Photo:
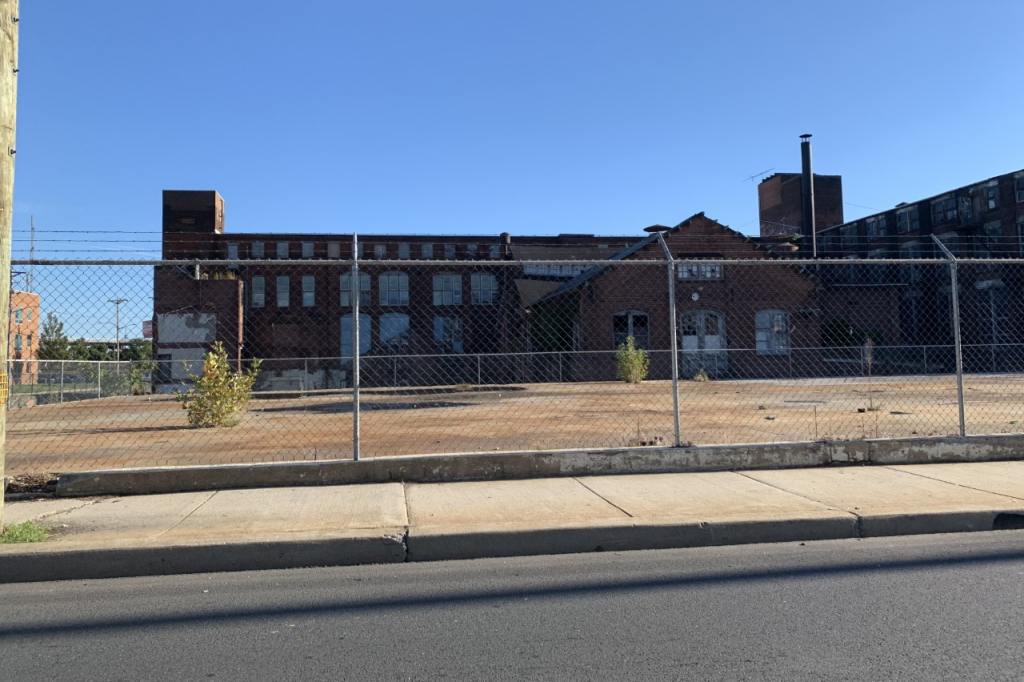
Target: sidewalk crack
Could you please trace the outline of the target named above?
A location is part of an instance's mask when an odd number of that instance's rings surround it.
[[[966,489],[1007,498],[1013,500],[1024,501],[1024,498],[1017,496],[976,487],[938,478],[914,471],[908,471],[890,466],[883,467],[895,472],[920,477],[929,480],[948,484]]]
[[[624,514],[629,518],[636,518],[623,508],[617,505],[604,496],[602,495],[579,479],[573,476],[573,480],[590,492]]]
[[[856,519],[858,531],[858,535],[862,535],[860,531],[862,519],[861,515],[855,512],[840,508],[830,504],[826,501],[795,492],[752,476],[745,472],[741,471],[734,471],[734,473],[744,477],[756,483],[761,484],[793,496],[820,504],[828,510],[851,515]]]
[[[186,521],[195,513],[209,502],[213,497],[217,495],[219,491],[216,490],[211,492],[211,494],[200,502],[184,516],[171,526],[156,534],[153,539],[159,538],[182,525]]]

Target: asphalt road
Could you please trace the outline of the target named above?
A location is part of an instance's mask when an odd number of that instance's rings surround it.
[[[1024,530],[990,533],[586,555],[31,584],[0,586],[0,680],[400,679],[948,679],[1019,679],[1024,676]]]

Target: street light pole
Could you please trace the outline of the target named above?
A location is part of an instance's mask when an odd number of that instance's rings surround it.
[[[119,377],[120,369],[120,306],[128,301],[128,299],[120,298],[108,299],[108,302],[115,304],[115,343],[116,373]]]

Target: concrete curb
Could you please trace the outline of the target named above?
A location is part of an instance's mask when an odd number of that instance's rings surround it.
[[[856,538],[857,534],[856,518],[846,513],[830,517],[806,518],[786,520],[757,520],[717,522],[647,523],[531,529],[477,529],[455,532],[438,529],[410,530],[407,542],[407,561],[430,561],[553,554],[682,548],[718,545]]]
[[[535,528],[398,529],[333,537],[281,538],[227,542],[157,544],[151,540],[134,546],[41,544],[0,548],[0,583],[105,578],[308,567],[469,559],[610,551],[665,549],[737,544],[808,541],[1024,528],[1024,513],[996,509],[942,512],[860,516],[839,512],[832,515],[783,519],[729,519],[714,521],[612,523],[603,525]]]
[[[672,448],[643,448],[384,457],[358,461],[287,462],[277,463],[123,469],[61,474],[56,487],[57,496],[88,496],[150,494],[240,488],[374,483],[403,481],[424,483],[646,473],[679,473],[720,470],[798,468],[851,464],[906,464],[1024,459],[1024,435],[1000,436],[932,437],[835,442],[805,442]]]
[[[26,545],[24,550],[16,551],[10,546],[0,553],[0,583],[106,578],[196,573],[404,562],[406,553],[403,530],[392,534],[382,534],[309,539],[271,539],[258,541],[160,544],[149,542],[134,546],[111,547],[107,546],[63,547],[56,545]]]

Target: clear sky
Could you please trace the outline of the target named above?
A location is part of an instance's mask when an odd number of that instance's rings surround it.
[[[756,232],[756,183],[745,179],[763,170],[799,170],[798,134],[814,132],[816,171],[843,174],[848,218],[1024,166],[1023,1],[712,2],[575,0],[345,2],[338,0],[23,1],[16,185],[16,254],[25,255],[25,229],[32,214],[41,232],[37,256],[60,256],[86,247],[57,241],[57,230],[124,230],[148,233],[106,243],[94,234],[95,256],[157,254],[162,188],[217,189],[226,197],[228,230],[496,233],[633,233],[650,223],[674,223],[699,210],[745,232]]]

